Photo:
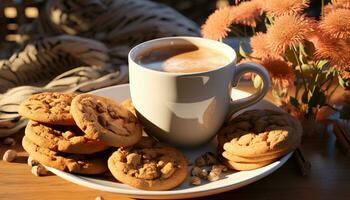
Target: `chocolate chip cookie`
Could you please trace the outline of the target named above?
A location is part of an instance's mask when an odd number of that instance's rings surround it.
[[[183,154],[178,150],[172,147],[160,143],[148,137],[144,137],[139,143],[132,147],[126,148],[120,148],[112,154],[108,160],[108,167],[115,178],[121,182],[140,189],[147,190],[169,190],[181,184],[187,178],[187,160]]]
[[[106,163],[106,154],[104,153],[88,155],[70,154],[59,152],[53,151],[49,149],[41,147],[35,144],[25,136],[24,136],[22,141],[22,145],[24,149],[28,152],[31,157],[46,166],[55,168],[64,171],[81,174],[98,174],[106,172],[108,169]]]
[[[87,138],[84,132],[83,132],[76,126],[68,126],[56,125],[44,124],[30,120],[27,125],[25,132],[26,137],[31,140],[35,144],[41,147],[50,149],[50,150],[63,152],[67,153],[82,154],[90,154],[105,150],[109,147],[101,142]]]
[[[78,127],[83,130],[88,138],[101,141],[111,146],[120,147],[130,146],[136,144],[141,138],[142,132],[142,128],[135,115],[125,108],[119,103],[111,99],[91,94],[80,94],[73,99],[70,111]]]
[[[34,94],[27,99],[21,103],[18,111],[20,115],[29,119],[40,122],[52,124],[65,125],[74,125],[75,123],[73,118],[70,112],[70,107],[72,99],[76,96],[72,93],[62,93],[54,92],[52,93],[46,92],[44,93]]]
[[[236,117],[220,130],[218,134],[218,150],[227,162],[229,167],[232,169],[241,170],[254,169],[268,164],[280,157],[294,150],[300,144],[302,133],[302,128],[298,120],[286,113],[269,110],[250,110]]]

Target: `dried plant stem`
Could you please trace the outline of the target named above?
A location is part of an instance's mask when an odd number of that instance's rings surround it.
[[[298,56],[297,56],[295,47],[293,47],[292,50],[294,55],[299,67],[300,67],[301,75],[305,91],[309,92],[309,90],[307,86],[304,74],[304,71],[303,70],[300,62]]]

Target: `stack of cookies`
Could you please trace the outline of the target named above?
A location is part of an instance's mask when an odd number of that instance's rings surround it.
[[[236,170],[250,170],[259,168],[267,165],[273,162],[282,156],[296,149],[301,140],[302,132],[302,128],[300,122],[288,114],[271,110],[251,110],[243,113],[236,117],[221,129],[218,134],[218,151],[221,156],[222,161],[230,168]]]
[[[113,176],[121,182],[140,189],[151,190],[167,190],[175,187],[183,182],[187,176],[187,159],[179,150],[161,143],[149,137],[142,137],[142,129],[136,117],[131,100],[127,100],[120,104],[110,99],[90,94],[82,94],[78,95],[67,93],[40,93],[32,96],[21,104],[19,112],[22,116],[30,119],[26,128],[22,144],[31,157],[46,166],[69,172],[83,174],[99,174],[110,170]],[[114,153],[110,147],[118,147]]]
[[[133,145],[141,139],[141,127],[136,118],[132,113],[118,103],[106,98],[88,94],[77,95],[70,93],[41,93],[32,96],[26,100],[20,105],[19,112],[22,116],[30,119],[26,128],[24,137],[22,141],[22,145],[32,158],[44,165],[68,172],[83,174],[98,174],[107,171],[107,159],[109,155],[108,147],[112,146],[116,147]]]

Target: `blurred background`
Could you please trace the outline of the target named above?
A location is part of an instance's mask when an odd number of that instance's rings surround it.
[[[21,29],[21,26],[33,22],[39,15],[40,11],[44,5],[45,0],[0,0],[0,60],[9,57],[11,53],[23,39],[18,33]],[[205,20],[215,9],[229,5],[234,5],[236,0],[166,0],[152,0],[156,2],[165,4],[175,9],[198,24],[199,25],[203,24]],[[321,8],[321,0],[311,0],[311,7],[306,11],[309,16],[318,16]],[[325,0],[327,3],[329,0]]]

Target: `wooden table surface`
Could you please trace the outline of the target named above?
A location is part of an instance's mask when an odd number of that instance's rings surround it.
[[[238,200],[253,199],[265,200],[272,199],[289,199],[293,200],[302,199],[333,199],[337,200],[350,199],[350,161],[349,157],[345,156],[332,133],[326,133],[303,138],[302,148],[306,157],[311,163],[312,167],[309,176],[303,177],[298,170],[296,163],[292,158],[283,166],[275,172],[259,181],[239,189],[216,195],[205,197],[201,199],[240,199]],[[13,136],[17,140],[17,145],[12,148],[19,152],[19,157],[15,163],[6,163],[0,159],[0,199],[14,199],[18,200],[27,199],[75,199],[94,200],[96,196],[101,196],[105,199],[131,199],[126,197],[122,197],[116,194],[94,190],[79,186],[64,180],[54,175],[42,177],[37,177],[31,174],[30,167],[26,165],[27,156],[20,144],[21,139],[23,135],[23,130]],[[0,144],[0,157],[10,147]],[[271,99],[271,95],[266,98]]]

